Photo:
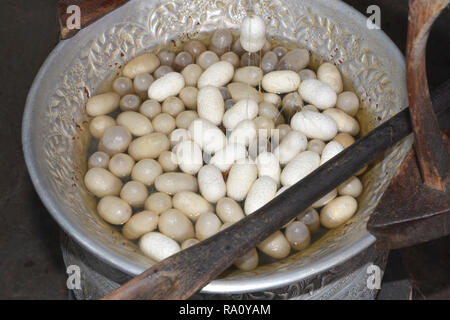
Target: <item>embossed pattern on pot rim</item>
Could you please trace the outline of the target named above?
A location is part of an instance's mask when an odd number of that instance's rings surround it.
[[[336,64],[343,74],[347,86],[351,85],[362,99],[362,111],[359,115],[362,126],[362,133],[366,133],[408,105],[404,61],[400,52],[381,30],[367,30],[365,17],[340,1],[312,0],[234,0],[211,1],[203,0],[185,1],[181,0],[159,1],[133,0],[81,32],[73,39],[61,42],[48,58],[36,78],[28,96],[23,124],[23,147],[28,168],[35,187],[46,207],[65,231],[85,248],[106,262],[130,275],[139,274],[152,263],[140,253],[134,244],[123,239],[119,233],[99,218],[95,211],[95,199],[89,195],[82,183],[82,177],[86,169],[86,157],[88,149],[87,117],[83,110],[87,96],[95,92],[106,79],[117,72],[123,63],[147,49],[163,46],[181,34],[184,38],[196,37],[218,28],[238,29],[239,23],[249,10],[261,15],[267,22],[269,36],[284,39],[309,49],[319,56]],[[361,205],[355,217],[343,226],[326,234],[306,250],[281,261],[260,267],[252,272],[233,272],[225,278],[211,282],[203,291],[209,293],[238,293],[260,291],[284,286],[320,274],[349,259],[369,246],[374,241],[365,228],[368,218],[412,144],[410,136],[390,150],[382,161],[377,163],[364,177],[365,192],[360,198]]]

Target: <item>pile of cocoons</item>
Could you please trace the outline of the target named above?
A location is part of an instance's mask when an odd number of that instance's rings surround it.
[[[245,18],[238,36],[227,30],[216,30],[207,41],[191,40],[175,48],[144,53],[128,62],[112,84],[110,91],[89,97],[85,110],[91,118],[89,129],[99,150],[90,155],[84,181],[87,188],[98,200],[98,214],[109,223],[120,227],[125,238],[138,241],[141,251],[154,261],[160,261],[214,235],[256,211],[353,143],[361,128],[355,117],[359,107],[359,99],[352,91],[344,91],[341,74],[335,65],[325,62],[313,70],[310,65],[310,51],[299,48],[289,50],[282,46],[273,47],[265,38],[265,23],[259,16],[252,15]],[[260,253],[275,259],[283,259],[292,252],[304,250],[310,245],[312,235],[322,227],[330,229],[338,227],[350,219],[358,209],[357,197],[362,193],[363,187],[358,176],[361,171],[317,202],[236,262],[235,266],[242,270],[253,270],[259,265]]]

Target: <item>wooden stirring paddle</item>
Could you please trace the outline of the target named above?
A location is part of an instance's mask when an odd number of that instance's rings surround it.
[[[132,299],[186,299],[201,289],[209,282],[214,279],[238,259],[256,246],[306,209],[313,203],[338,186],[403,138],[412,133],[409,110],[406,109],[375,129],[320,167],[308,176],[290,188],[263,207],[247,217],[212,237],[194,246],[180,252],[154,265],[144,272],[104,298],[105,300]],[[446,111],[450,103],[447,96],[439,95],[440,100],[433,100],[434,109],[438,116]],[[445,87],[438,90],[450,91],[450,81],[446,81]]]

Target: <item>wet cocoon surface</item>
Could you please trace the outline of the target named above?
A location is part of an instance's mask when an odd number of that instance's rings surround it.
[[[320,165],[321,165],[328,161],[335,156],[344,150],[344,148],[339,142],[335,141],[330,141],[325,147],[322,152]]]
[[[166,135],[162,133],[156,132],[158,133],[152,133],[136,139],[132,141],[129,147],[128,152],[134,159],[138,161],[146,158],[150,158],[154,159],[159,157],[162,152],[169,150],[170,146],[170,142]]]
[[[320,163],[320,157],[317,153],[310,151],[304,151],[292,159],[283,170],[281,174],[281,182],[283,186],[290,186],[301,180],[319,167]]]
[[[177,173],[166,173],[161,175],[156,178],[155,183],[155,187],[158,191],[167,193],[171,195],[181,191],[190,191],[194,192],[198,191],[198,186],[197,179],[189,174],[181,173],[175,172]]]
[[[302,82],[299,88],[299,93],[304,100],[312,104],[318,108],[323,110],[324,109],[330,108],[335,106],[337,101],[337,97],[336,93],[332,87],[325,83],[318,80],[313,79],[309,79]]]
[[[263,77],[262,82],[262,87],[268,92],[281,94],[291,92],[297,90],[300,84],[300,76],[293,71],[287,70],[281,71],[274,71],[267,74]]]
[[[336,228],[344,223],[350,219],[354,215],[356,211],[358,206],[357,201],[353,197],[347,196],[342,196],[336,198],[328,203],[322,210],[320,214],[320,220],[322,225],[327,228]]]
[[[220,170],[224,172],[230,169],[233,163],[238,160],[245,159],[247,155],[247,150],[244,144],[238,144],[228,143],[224,148],[215,153],[215,155],[211,158],[210,163],[215,166]]]
[[[204,165],[200,170],[198,174],[198,181],[200,192],[205,199],[212,203],[216,203],[220,199],[226,195],[227,187],[223,178],[222,174],[219,169],[212,165]]]
[[[97,208],[99,215],[106,221],[111,224],[116,225],[121,225],[127,222],[130,218],[132,214],[132,210],[129,204],[123,200],[117,197],[113,196],[106,196],[99,201]]]
[[[153,82],[149,89],[148,94],[149,98],[161,102],[169,97],[178,95],[181,90],[185,87],[184,77],[179,73],[171,72]]]
[[[310,237],[310,233],[308,227],[300,221],[294,221],[286,227],[285,234],[287,240],[293,249],[299,251],[304,249],[309,246],[311,238]]]
[[[246,215],[248,215],[254,212],[269,202],[274,198],[277,191],[277,182],[269,176],[264,176],[257,179],[253,184],[247,195],[244,206],[244,210]]]
[[[217,202],[216,208],[217,214],[222,221],[222,222],[227,223],[234,223],[244,218],[244,213],[240,205],[234,200],[226,197],[221,199]]]
[[[132,135],[137,136],[142,136],[151,133],[153,129],[152,125],[149,119],[143,115],[139,113],[131,111],[127,111],[129,112],[124,112],[120,114],[117,118],[117,124],[126,128]]]
[[[241,270],[245,271],[249,271],[255,269],[258,265],[259,261],[259,257],[256,249],[252,249],[252,250],[234,262],[235,266]]]
[[[179,211],[175,209],[170,209],[160,215],[158,224],[158,228],[161,233],[180,243],[194,236],[194,228],[191,222],[184,214]]]
[[[223,117],[223,123],[225,127],[230,130],[233,130],[241,121],[246,120],[252,120],[256,118],[258,114],[259,110],[259,106],[254,100],[248,99],[244,99],[238,101],[233,107],[226,111]]]
[[[274,152],[275,156],[279,159],[280,164],[286,164],[290,162],[297,154],[305,150],[307,146],[307,140],[306,136],[302,133],[298,131],[290,131],[284,138]]]
[[[343,83],[341,75],[339,71],[336,66],[330,63],[326,62],[322,64],[321,64],[317,71],[317,79],[327,84],[338,94],[342,92],[343,90]]]
[[[147,188],[143,183],[136,181],[128,181],[123,187],[120,194],[120,198],[128,203],[131,207],[135,208],[139,208],[143,207],[144,203],[148,196],[148,192]]]
[[[339,195],[344,196],[344,195],[349,196],[356,198],[361,194],[363,190],[363,186],[359,178],[353,176],[338,187],[338,191]]]
[[[134,159],[127,154],[122,153],[118,154],[117,154],[112,157],[109,163],[109,169],[113,174],[119,178],[123,179],[129,177],[135,164],[135,163]]]
[[[205,213],[207,214],[202,214],[198,219],[195,226],[196,233],[196,237],[201,241],[202,241],[214,235],[219,232],[222,224],[219,219],[215,214],[211,213]]]
[[[215,125],[219,125],[222,121],[225,110],[224,100],[223,99],[220,90],[216,87],[210,86],[206,86],[199,90],[197,100],[197,110],[199,117],[208,120]]]
[[[119,107],[120,97],[117,93],[111,92],[107,93],[101,94],[91,97],[86,104],[86,111],[88,115],[94,117],[108,114],[112,112]]]
[[[338,131],[337,125],[333,118],[326,115],[320,113],[307,110],[305,110],[295,114],[291,121],[291,127],[295,130],[299,131],[305,134],[308,138],[313,139],[317,139],[325,141],[329,141],[335,137]]]
[[[201,149],[207,153],[212,154],[220,150],[226,145],[227,141],[224,133],[216,126],[212,123],[205,119],[195,119],[189,127],[189,131],[193,140],[201,147]]]
[[[172,208],[172,199],[168,194],[161,192],[155,192],[150,195],[145,202],[145,209],[155,213],[160,214]]]
[[[244,99],[250,99],[256,102],[257,103],[259,103],[263,101],[263,94],[257,90],[253,87],[249,85],[238,82],[233,82],[235,83],[231,83],[226,87],[228,88],[233,100],[238,101]]]
[[[198,81],[197,85],[199,89],[209,86],[220,87],[224,86],[232,80],[234,73],[234,68],[232,64],[226,61],[220,61],[215,63],[210,66],[203,72]]]
[[[311,208],[310,208],[304,212],[297,217],[298,220],[306,225],[311,233],[314,233],[318,231],[320,227],[320,219],[319,215],[315,209]]]
[[[91,168],[86,174],[84,180],[87,189],[96,196],[100,198],[106,196],[114,196],[119,195],[122,185],[121,180],[116,177],[108,171],[102,168]]]
[[[170,238],[160,233],[156,232],[151,232],[146,234],[141,238],[139,242],[139,246],[142,252],[147,256],[157,262],[161,261],[176,253],[180,251],[180,247],[178,243]]]
[[[146,73],[153,73],[160,65],[160,61],[158,57],[153,53],[147,53],[142,55],[135,58],[126,64],[123,70],[123,75],[128,78],[133,79],[139,74]]]
[[[279,230],[265,240],[260,244],[258,245],[258,249],[267,255],[273,258],[280,259],[287,257],[289,254],[291,249],[289,243],[283,234]]]
[[[90,132],[92,136],[99,140],[100,140],[108,128],[115,126],[116,126],[116,122],[112,117],[104,115],[100,115],[102,116],[98,116],[91,120],[89,127]]]
[[[241,24],[240,31],[240,43],[243,49],[249,52],[256,52],[262,49],[266,42],[266,35],[265,37],[266,29],[264,20],[260,17],[256,15],[251,15],[244,18]]]
[[[135,240],[139,238],[143,235],[150,232],[155,230],[157,228],[159,216],[155,213],[150,211],[143,211],[133,215],[130,219],[124,226],[122,231],[124,236],[128,239]]]
[[[105,152],[111,156],[115,154],[120,153],[126,151],[132,139],[130,132],[125,128],[121,126],[114,126],[107,129],[100,140],[99,147],[100,150]]]
[[[196,193],[187,191],[177,192],[173,198],[173,204],[174,208],[185,214],[189,218],[195,222],[201,214],[211,212],[213,211],[213,206],[201,196]]]
[[[195,142],[186,140],[179,143],[176,148],[175,154],[177,159],[177,163],[179,164],[181,170],[186,173],[193,175],[197,174],[198,171],[202,168],[203,164],[203,159],[202,152],[199,146]]]
[[[256,165],[249,160],[246,160],[232,165],[231,169],[228,176],[227,183],[227,196],[237,201],[243,201],[246,197],[252,185],[257,178],[257,169]]]
[[[338,127],[339,132],[346,133],[347,133],[353,136],[357,135],[360,131],[360,127],[358,121],[354,118],[350,116],[343,111],[339,109],[333,108],[331,108],[324,111],[323,114],[327,115],[334,119]]]
[[[152,159],[144,159],[135,164],[131,174],[132,179],[140,182],[147,186],[153,185],[155,179],[163,173],[161,166],[158,162]]]

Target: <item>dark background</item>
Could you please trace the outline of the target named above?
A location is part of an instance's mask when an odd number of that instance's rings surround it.
[[[0,299],[67,299],[65,268],[63,264],[59,246],[59,228],[43,206],[33,188],[23,158],[21,146],[21,123],[24,106],[28,91],[35,76],[44,60],[59,41],[56,13],[56,0],[0,0],[0,107],[2,112],[0,118]],[[428,70],[430,86],[435,87],[449,78],[450,72],[449,54],[450,50],[450,11],[448,8],[438,20],[431,34],[428,49]],[[365,15],[367,6],[374,4],[379,5],[381,9],[382,28],[404,53],[406,39],[407,11],[407,0],[345,0]],[[397,252],[392,250],[379,299],[389,298],[406,299],[408,295],[408,277]]]

